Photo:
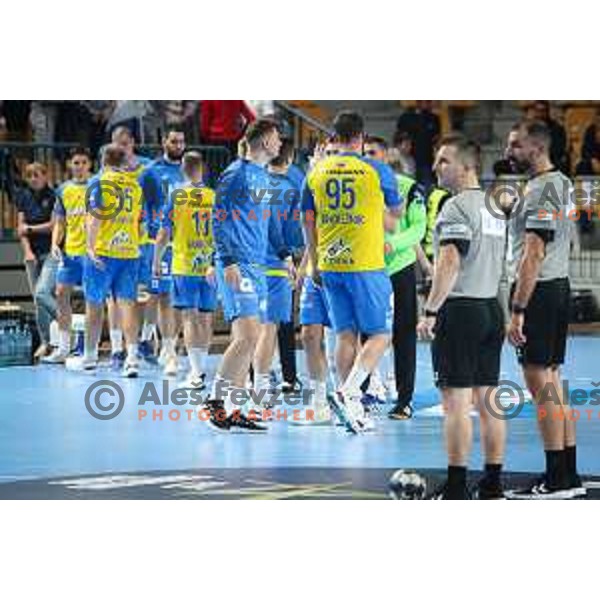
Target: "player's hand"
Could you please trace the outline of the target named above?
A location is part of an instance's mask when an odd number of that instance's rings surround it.
[[[97,268],[103,271],[106,267],[105,263],[99,258],[94,250],[90,249],[87,250],[88,257],[90,260],[95,266]]]
[[[239,290],[241,285],[241,279],[242,279],[240,270],[238,264],[232,264],[224,269],[224,275],[225,283],[230,287],[235,290]]]
[[[212,286],[216,286],[216,274],[215,269],[213,266],[209,266],[207,269],[205,276],[208,283]]]
[[[31,263],[35,263],[37,262],[37,258],[35,254],[30,250],[29,250],[25,252],[24,258],[25,262]]]
[[[293,259],[290,257],[286,259],[285,264],[286,269],[288,274],[288,277],[291,282],[295,282],[297,274],[295,265],[294,264]]]
[[[417,336],[419,340],[431,340],[435,337],[434,330],[436,322],[436,317],[422,317],[419,322],[417,326]]]
[[[526,338],[523,332],[524,322],[524,314],[517,314],[513,313],[511,319],[508,331],[508,336],[510,343],[517,347],[522,346],[526,343]]]
[[[63,259],[63,254],[59,246],[57,245],[52,245],[51,250],[51,255],[56,261],[61,262]]]

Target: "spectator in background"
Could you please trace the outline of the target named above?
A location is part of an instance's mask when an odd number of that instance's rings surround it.
[[[416,102],[416,107],[407,109],[400,117],[397,122],[396,138],[405,133],[412,142],[415,165],[415,171],[416,179],[426,187],[433,183],[432,165],[435,145],[440,134],[441,129],[439,117],[432,112],[432,101],[421,100]]]
[[[600,108],[598,108],[594,120],[588,127],[585,132],[580,155],[581,159],[576,170],[576,175],[600,175]]]
[[[223,146],[230,151],[231,160],[237,156],[237,144],[242,137],[247,126],[256,120],[256,115],[246,102],[242,100],[202,100],[200,104],[200,132],[201,142],[205,144]]]
[[[97,156],[100,149],[107,140],[107,124],[114,109],[115,102],[110,100],[89,100],[81,102],[87,109],[91,116],[91,126],[90,141],[88,146],[93,157]]]
[[[194,120],[197,110],[197,105],[196,101],[174,100],[166,100],[162,101],[150,101],[159,119],[159,130],[158,134],[161,139],[165,136],[173,129],[175,129],[183,132],[186,140],[194,140],[198,137],[193,130]]]
[[[48,185],[47,171],[45,165],[35,162],[26,166],[25,179],[28,185],[20,191],[17,197],[18,224],[17,231],[23,251],[29,286],[35,303],[37,322],[41,343],[35,354],[35,358],[39,359],[50,353],[50,325],[57,315],[57,307],[54,295],[58,262],[50,254],[51,246],[52,215],[56,199],[54,191]]]
[[[144,125],[143,120],[153,111],[149,101],[135,100],[118,100],[114,101],[114,106],[107,123],[108,134],[111,135],[113,131],[119,127],[126,127],[132,133],[136,143],[144,143]]]
[[[5,100],[0,102],[0,129],[4,128],[8,141],[26,141],[28,136],[30,127],[29,118],[31,107],[31,101],[11,101]]]
[[[565,130],[563,126],[555,120],[550,117],[550,101],[537,100],[525,107],[525,116],[527,120],[534,120],[544,122],[550,131],[551,139],[550,157],[553,164],[564,173],[569,173],[570,167],[567,146],[567,138]]]
[[[414,150],[411,138],[406,132],[397,132],[394,138],[394,146],[388,149],[388,156],[390,163],[394,163],[396,171],[411,177],[415,177],[416,171],[416,166],[414,156]]]

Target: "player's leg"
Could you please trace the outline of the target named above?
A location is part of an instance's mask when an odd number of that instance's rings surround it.
[[[140,287],[146,293],[146,298],[144,303],[138,302],[138,311],[142,321],[139,342],[139,349],[140,357],[150,364],[156,364],[157,360],[155,354],[155,341],[157,338],[157,298],[153,291],[152,265],[154,249],[154,244],[144,244],[139,247],[140,255],[138,259],[138,280]]]
[[[127,377],[137,377],[139,370],[139,364],[138,360],[139,352],[138,341],[139,337],[139,312],[137,303],[138,285],[138,259],[114,259],[115,271],[112,286],[112,292],[117,302],[121,314],[122,326],[126,347],[126,356],[123,374]]]
[[[86,329],[84,339],[84,354],[82,364],[84,370],[92,370],[96,368],[98,360],[98,348],[104,316],[104,304],[109,295],[114,272],[113,261],[108,258],[99,259],[99,264],[94,263],[87,256],[84,260],[83,273],[83,287],[86,304]]]
[[[402,420],[412,417],[412,403],[415,385],[417,340],[416,336],[417,316],[417,300],[415,267],[412,265],[391,276],[391,280],[394,293],[393,324],[392,342],[396,397],[394,406],[389,413],[389,418]]]
[[[116,371],[122,370],[126,356],[123,345],[123,328],[120,308],[114,298],[111,297],[106,300],[109,328],[109,334],[111,350],[111,368]]]
[[[158,295],[158,321],[162,339],[162,346],[164,354],[164,372],[166,376],[174,376],[177,374],[178,364],[176,347],[177,335],[176,317],[171,302],[171,297],[170,293],[162,293]]]
[[[448,459],[448,472],[447,486],[442,499],[468,499],[467,476],[467,470],[472,441],[472,421],[470,413],[473,405],[473,390],[469,388],[442,388],[442,397],[446,412],[445,427],[446,446]]]

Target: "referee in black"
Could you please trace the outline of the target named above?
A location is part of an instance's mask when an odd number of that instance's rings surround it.
[[[461,135],[451,135],[441,141],[434,165],[439,184],[454,194],[444,205],[437,219],[434,231],[435,260],[432,288],[424,307],[424,314],[417,329],[420,338],[433,338],[432,353],[434,373],[446,413],[445,429],[448,459],[447,482],[433,494],[433,499],[470,499],[467,483],[467,468],[472,442],[471,408],[476,405],[481,416],[481,435],[485,459],[485,474],[478,484],[476,494],[479,499],[503,499],[501,479],[505,442],[505,421],[495,418],[490,408],[494,406],[500,368],[500,358],[504,335],[504,322],[497,296],[504,260],[506,221],[495,218],[486,208],[485,193],[481,190],[478,176],[479,166],[479,148]]]
[[[569,399],[564,397],[559,367],[564,363],[569,320],[570,285],[569,278],[570,239],[573,225],[567,214],[575,207],[571,202],[572,188],[571,181],[553,165],[550,158],[551,138],[550,132],[545,122],[522,122],[512,130],[508,150],[509,160],[514,163],[516,171],[527,172],[529,176],[522,201],[515,206],[510,221],[510,236],[512,244],[512,256],[516,270],[512,296],[509,339],[516,347],[526,383],[538,407],[538,423],[545,450],[546,469],[541,479],[526,489],[507,492],[507,497],[527,499],[566,499],[587,495],[577,473],[575,423],[569,416]],[[558,411],[564,411],[564,419],[558,419],[553,415]]]

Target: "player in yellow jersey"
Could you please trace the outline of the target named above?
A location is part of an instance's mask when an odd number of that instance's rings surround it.
[[[124,126],[118,126],[111,132],[111,142],[122,149],[125,154],[128,169],[141,178],[145,169],[151,164],[150,159],[136,154],[135,139],[131,130]],[[123,342],[122,319],[116,301],[110,296],[107,300],[108,315],[110,327],[111,355],[112,370],[121,370],[125,360],[125,353],[123,349]],[[148,325],[142,333],[146,331],[156,331],[156,304],[151,301],[143,309],[143,323]],[[143,219],[140,235],[140,254],[144,253],[144,246],[151,243],[146,225],[147,219]],[[143,275],[142,267],[138,266],[139,275],[137,280],[141,283]],[[151,265],[149,265],[147,271],[151,271]],[[143,201],[148,210],[147,202]],[[144,345],[140,344],[140,351]],[[137,309],[142,310],[139,304]],[[149,247],[153,250],[153,246]]]
[[[173,278],[173,305],[182,315],[185,344],[191,367],[187,383],[188,387],[201,390],[205,387],[205,371],[212,331],[213,315],[216,308],[216,285],[213,263],[214,249],[212,227],[212,210],[215,199],[215,191],[203,185],[203,160],[198,152],[188,152],[183,157],[182,166],[185,182],[175,184],[170,190],[161,228],[157,234],[153,265],[153,276],[160,278],[162,270],[162,257],[168,242],[172,239],[172,258],[170,271]]]
[[[72,287],[82,285],[83,263],[86,252],[85,224],[87,211],[86,204],[86,194],[92,163],[89,151],[82,148],[76,148],[70,154],[68,165],[72,177],[57,189],[57,201],[54,208],[54,220],[51,253],[59,261],[56,290],[57,312],[57,320],[59,328],[59,344],[49,356],[42,358],[42,362],[52,364],[64,364],[70,352],[70,340],[72,316],[70,298]]]
[[[94,370],[97,364],[98,346],[103,317],[103,305],[110,294],[115,299],[121,313],[123,330],[127,346],[124,374],[128,377],[136,377],[138,373],[137,345],[138,329],[136,304],[140,230],[140,222],[142,218],[142,191],[136,171],[129,169],[124,151],[113,143],[104,149],[103,169],[96,182],[88,188],[87,255],[84,265],[84,293],[86,300],[87,325],[83,366],[84,370]]]
[[[337,337],[336,350],[337,371],[341,386],[330,404],[350,432],[357,433],[371,428],[372,424],[363,410],[361,386],[378,363],[390,341],[393,296],[390,280],[385,270],[384,253],[384,219],[389,229],[394,228],[401,208],[395,176],[389,166],[362,156],[364,120],[357,113],[344,111],[338,114],[333,123],[339,154],[324,158],[315,165],[305,181],[302,202],[307,248],[315,268],[313,282],[323,285]],[[361,334],[369,337],[359,350],[359,338]]]

